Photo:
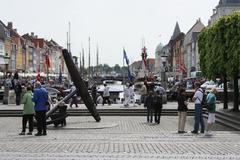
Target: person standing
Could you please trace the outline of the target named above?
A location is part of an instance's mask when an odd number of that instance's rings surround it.
[[[141,86],[140,91],[140,96],[141,94],[140,100],[138,104],[141,105],[142,101],[143,103],[147,94],[147,88],[145,84],[145,83]]]
[[[94,83],[91,89],[91,93],[93,100],[94,103],[97,107],[97,88],[96,83]]]
[[[34,106],[34,104],[32,100],[33,93],[32,92],[32,88],[31,86],[27,86],[27,91],[24,95],[22,99],[21,103],[24,104],[23,110],[22,125],[22,132],[18,135],[25,135],[26,127],[28,121],[29,129],[29,133],[28,131],[27,135],[32,135],[33,129],[33,117],[35,113]]]
[[[129,103],[131,99],[131,95],[129,85],[127,82],[126,87],[124,90],[124,107],[128,107],[129,105]]]
[[[162,104],[168,103],[167,102],[167,96],[165,88],[161,86],[163,85],[159,84],[154,88],[155,93],[156,92],[158,92],[162,99]]]
[[[135,106],[135,98],[134,87],[132,83],[130,83],[129,86],[130,98],[130,102],[134,104],[132,105]]]
[[[153,103],[154,103],[155,117],[155,123],[160,124],[160,119],[162,111],[162,106],[163,108],[162,101],[162,97],[158,91],[156,92],[154,92]]]
[[[192,99],[195,103],[195,117],[194,130],[190,132],[194,134],[198,134],[199,126],[200,124],[201,126],[201,133],[204,133],[205,127],[203,119],[202,110],[202,108],[201,103],[203,99],[203,95],[204,93],[202,89],[200,87],[200,83],[198,82],[197,81],[194,85],[196,89],[195,92],[195,93]]]
[[[46,113],[48,109],[48,108],[46,104],[48,100],[48,93],[46,89],[42,87],[40,82],[38,80],[35,84],[35,87],[33,97],[32,99],[35,104],[34,108],[35,108],[37,124],[37,130],[38,132],[34,135],[36,136],[47,135],[46,128]]]
[[[16,105],[20,105],[21,98],[22,88],[20,81],[16,79],[16,84],[14,85],[14,89],[16,96]]]
[[[215,95],[217,92],[216,88],[212,88],[210,92],[207,96],[208,112],[208,117],[206,131],[205,135],[207,136],[211,136],[212,135],[211,132],[212,127],[215,122],[215,118],[216,106],[216,95]]]
[[[104,84],[103,98],[103,102],[102,105],[104,105],[106,101],[107,101],[110,106],[111,104],[110,100],[109,97],[110,99],[109,86],[108,88],[107,84]]]
[[[153,106],[154,108],[153,99],[153,91],[149,91],[148,95],[145,100],[144,105],[145,108],[146,106],[147,110],[147,122],[153,123],[152,122],[153,116]]]
[[[76,108],[78,107],[77,98],[77,94],[74,94],[72,97],[71,101],[70,106],[72,109],[72,105],[75,104]],[[70,89],[70,93],[76,90],[76,89],[75,85],[72,84]]]
[[[179,91],[178,98],[177,96],[178,106],[178,117],[179,115],[178,124],[178,133],[186,133],[185,128],[186,119],[187,115],[188,107],[187,108],[188,104],[187,99],[186,100],[185,93],[186,93],[184,88],[181,88]]]

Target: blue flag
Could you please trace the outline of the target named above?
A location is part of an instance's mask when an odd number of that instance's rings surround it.
[[[125,49],[123,49],[124,59],[126,60],[126,64],[129,65],[129,60],[126,53]]]

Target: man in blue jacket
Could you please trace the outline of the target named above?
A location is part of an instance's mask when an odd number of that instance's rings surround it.
[[[48,93],[46,89],[42,87],[40,82],[38,80],[35,84],[34,94],[32,99],[35,104],[34,108],[36,113],[37,126],[37,130],[38,132],[34,135],[37,136],[47,135],[46,128],[46,113],[48,109],[46,105],[46,103],[48,100]]]

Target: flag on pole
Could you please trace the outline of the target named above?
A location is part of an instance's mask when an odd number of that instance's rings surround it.
[[[129,60],[126,53],[125,49],[123,49],[123,54],[125,55],[123,55],[127,65],[129,66]]]
[[[132,82],[133,82],[134,77],[132,76],[129,66],[129,60],[126,53],[125,49],[123,49],[123,56],[126,62],[128,69],[128,77],[131,83]]]

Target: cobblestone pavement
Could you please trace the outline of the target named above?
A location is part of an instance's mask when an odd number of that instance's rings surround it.
[[[240,160],[240,132],[232,131],[225,127],[219,125],[215,125],[212,137],[206,137],[202,134],[194,135],[190,133],[182,134],[177,134],[176,130],[177,126],[177,117],[162,117],[160,125],[150,124],[146,123],[146,118],[142,116],[140,117],[125,117],[103,117],[101,122],[95,122],[92,117],[67,117],[67,126],[63,128],[55,128],[52,126],[48,126],[48,135],[39,137],[31,136],[19,136],[18,134],[21,130],[21,118],[14,117],[0,118],[0,159],[13,160],[11,159],[27,160],[37,159],[56,160],[70,160],[74,159],[93,160],[117,160],[135,160],[171,159],[200,159],[209,160],[207,159],[224,160],[228,159],[235,160]],[[186,130],[191,131],[193,124],[193,117],[188,117],[186,126]]]

